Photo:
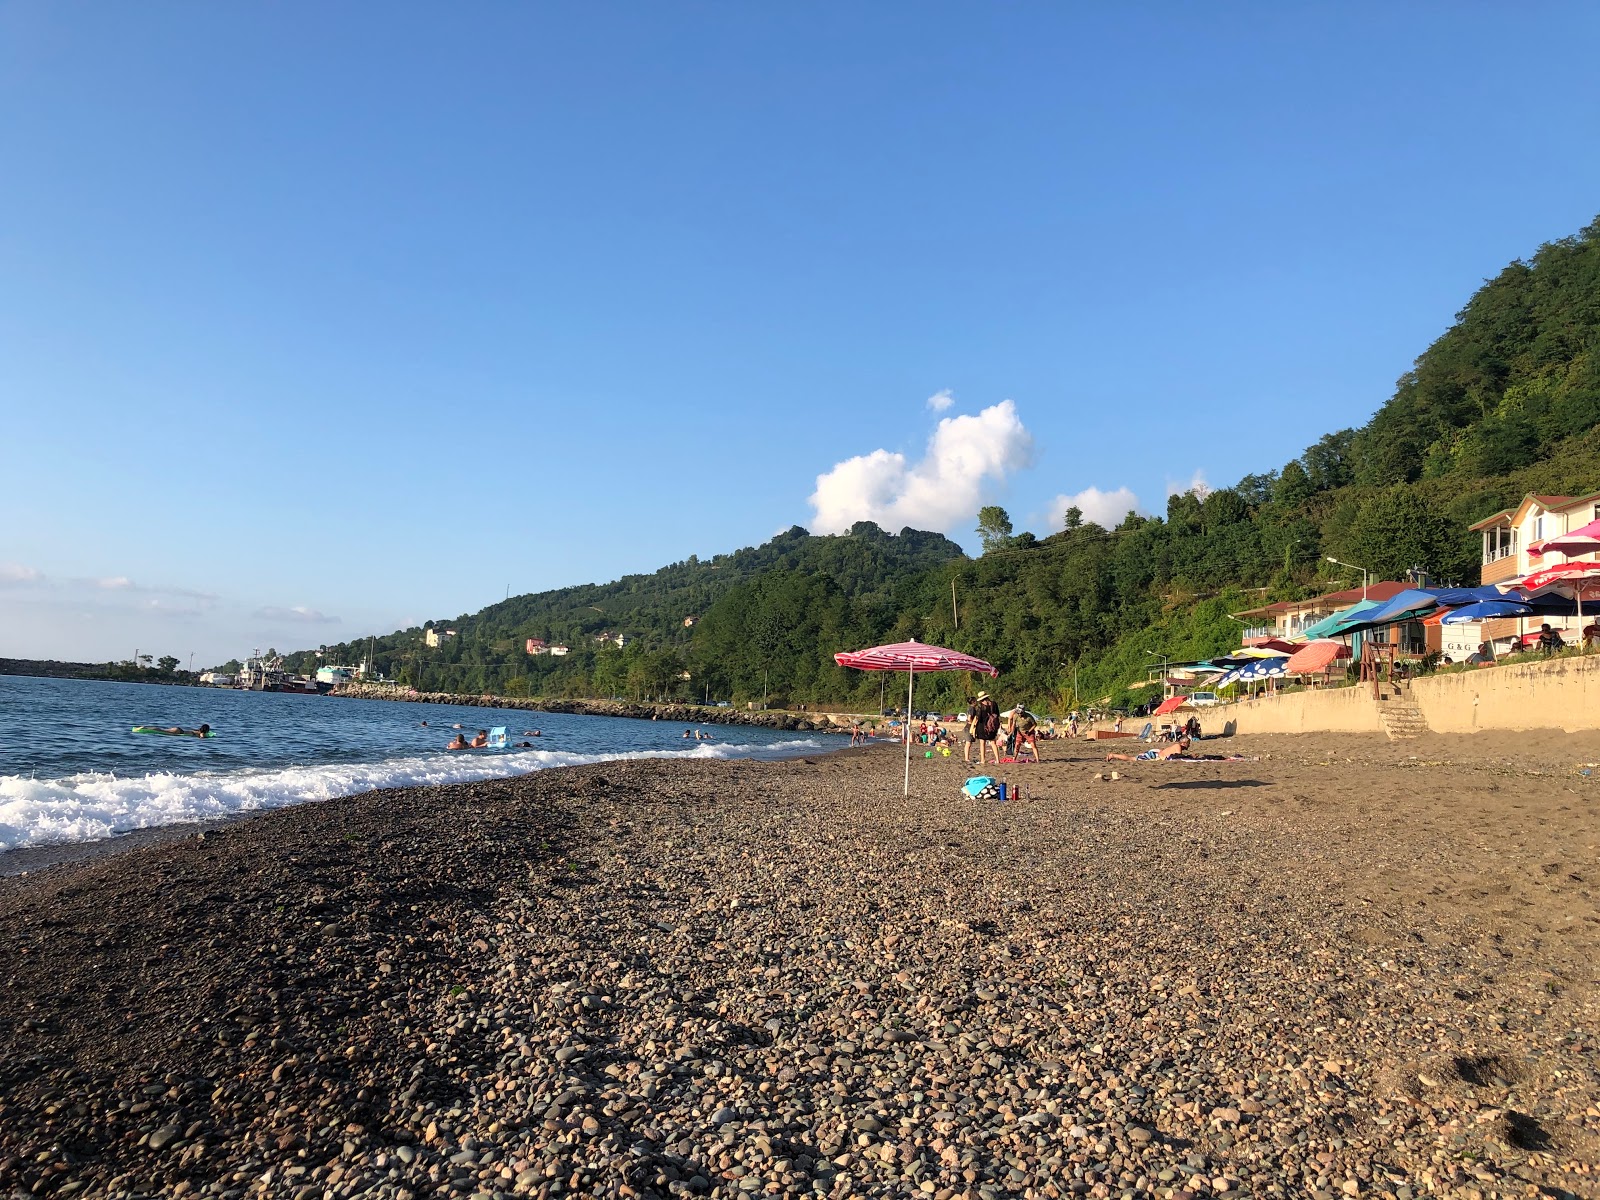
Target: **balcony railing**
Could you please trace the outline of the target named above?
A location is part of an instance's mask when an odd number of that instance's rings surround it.
[[[1486,547],[1482,559],[1484,565],[1515,555],[1518,551],[1514,540],[1511,544],[1497,547]]]

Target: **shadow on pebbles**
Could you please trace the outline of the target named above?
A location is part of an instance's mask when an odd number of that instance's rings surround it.
[[[1116,781],[1098,780],[1090,751],[1051,744],[1018,803],[980,808],[957,795],[960,761],[920,762],[912,799],[899,797],[899,761],[888,748],[785,763],[612,763],[492,783],[371,794],[265,815],[195,836],[0,881],[0,1196],[911,1196],[915,1197],[1593,1195],[1597,1090],[1590,946],[1491,913],[1508,872],[1522,888],[1554,888],[1580,912],[1595,842],[1592,828],[1565,829],[1559,875],[1520,867],[1554,854],[1539,841],[1515,847],[1341,787],[1364,770],[1393,787],[1411,782],[1389,757],[1331,772],[1319,751],[1290,748],[1249,763],[1125,765]],[[1443,766],[1426,777],[1442,807],[1483,781],[1477,768]],[[1553,812],[1570,780],[1543,780]]]

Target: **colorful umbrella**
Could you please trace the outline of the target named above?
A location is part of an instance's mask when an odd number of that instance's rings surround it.
[[[1324,670],[1338,659],[1351,657],[1350,648],[1341,642],[1329,639],[1310,642],[1301,648],[1283,664],[1286,674],[1309,674]]]
[[[834,660],[842,666],[871,671],[908,671],[908,690],[907,715],[913,711],[914,679],[918,671],[966,671],[981,672],[993,677],[998,675],[998,670],[985,660],[944,648],[911,641],[875,647],[860,651],[835,653]],[[911,743],[908,720],[907,724],[904,794],[909,795],[909,782]]]
[[[1533,542],[1527,548],[1527,553],[1532,557],[1540,557],[1547,553],[1561,553],[1567,555],[1579,555],[1600,550],[1600,518],[1565,534]]]
[[[1541,594],[1552,592],[1579,600],[1600,598],[1600,562],[1584,561],[1569,561],[1542,568],[1505,587],[1513,587],[1530,599]]]
[[[1586,561],[1568,561],[1540,569],[1509,585],[1499,585],[1503,591],[1517,590],[1530,599],[1543,594],[1552,593],[1569,597],[1576,601],[1578,622],[1581,630],[1583,618],[1583,601],[1600,599],[1600,562]]]

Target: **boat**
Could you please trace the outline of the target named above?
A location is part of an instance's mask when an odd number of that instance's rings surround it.
[[[285,672],[281,655],[266,659],[258,653],[247,660],[234,685],[237,689],[244,690],[305,695],[322,695],[331,690],[331,685],[324,685],[304,676],[293,676]]]

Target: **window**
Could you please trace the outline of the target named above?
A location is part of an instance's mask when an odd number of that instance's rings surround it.
[[[1545,517],[1542,514],[1534,519],[1533,528],[1533,540],[1542,540],[1545,536]]]
[[[1516,553],[1517,539],[1515,529],[1508,526],[1499,526],[1484,531],[1483,561],[1487,564]]]

